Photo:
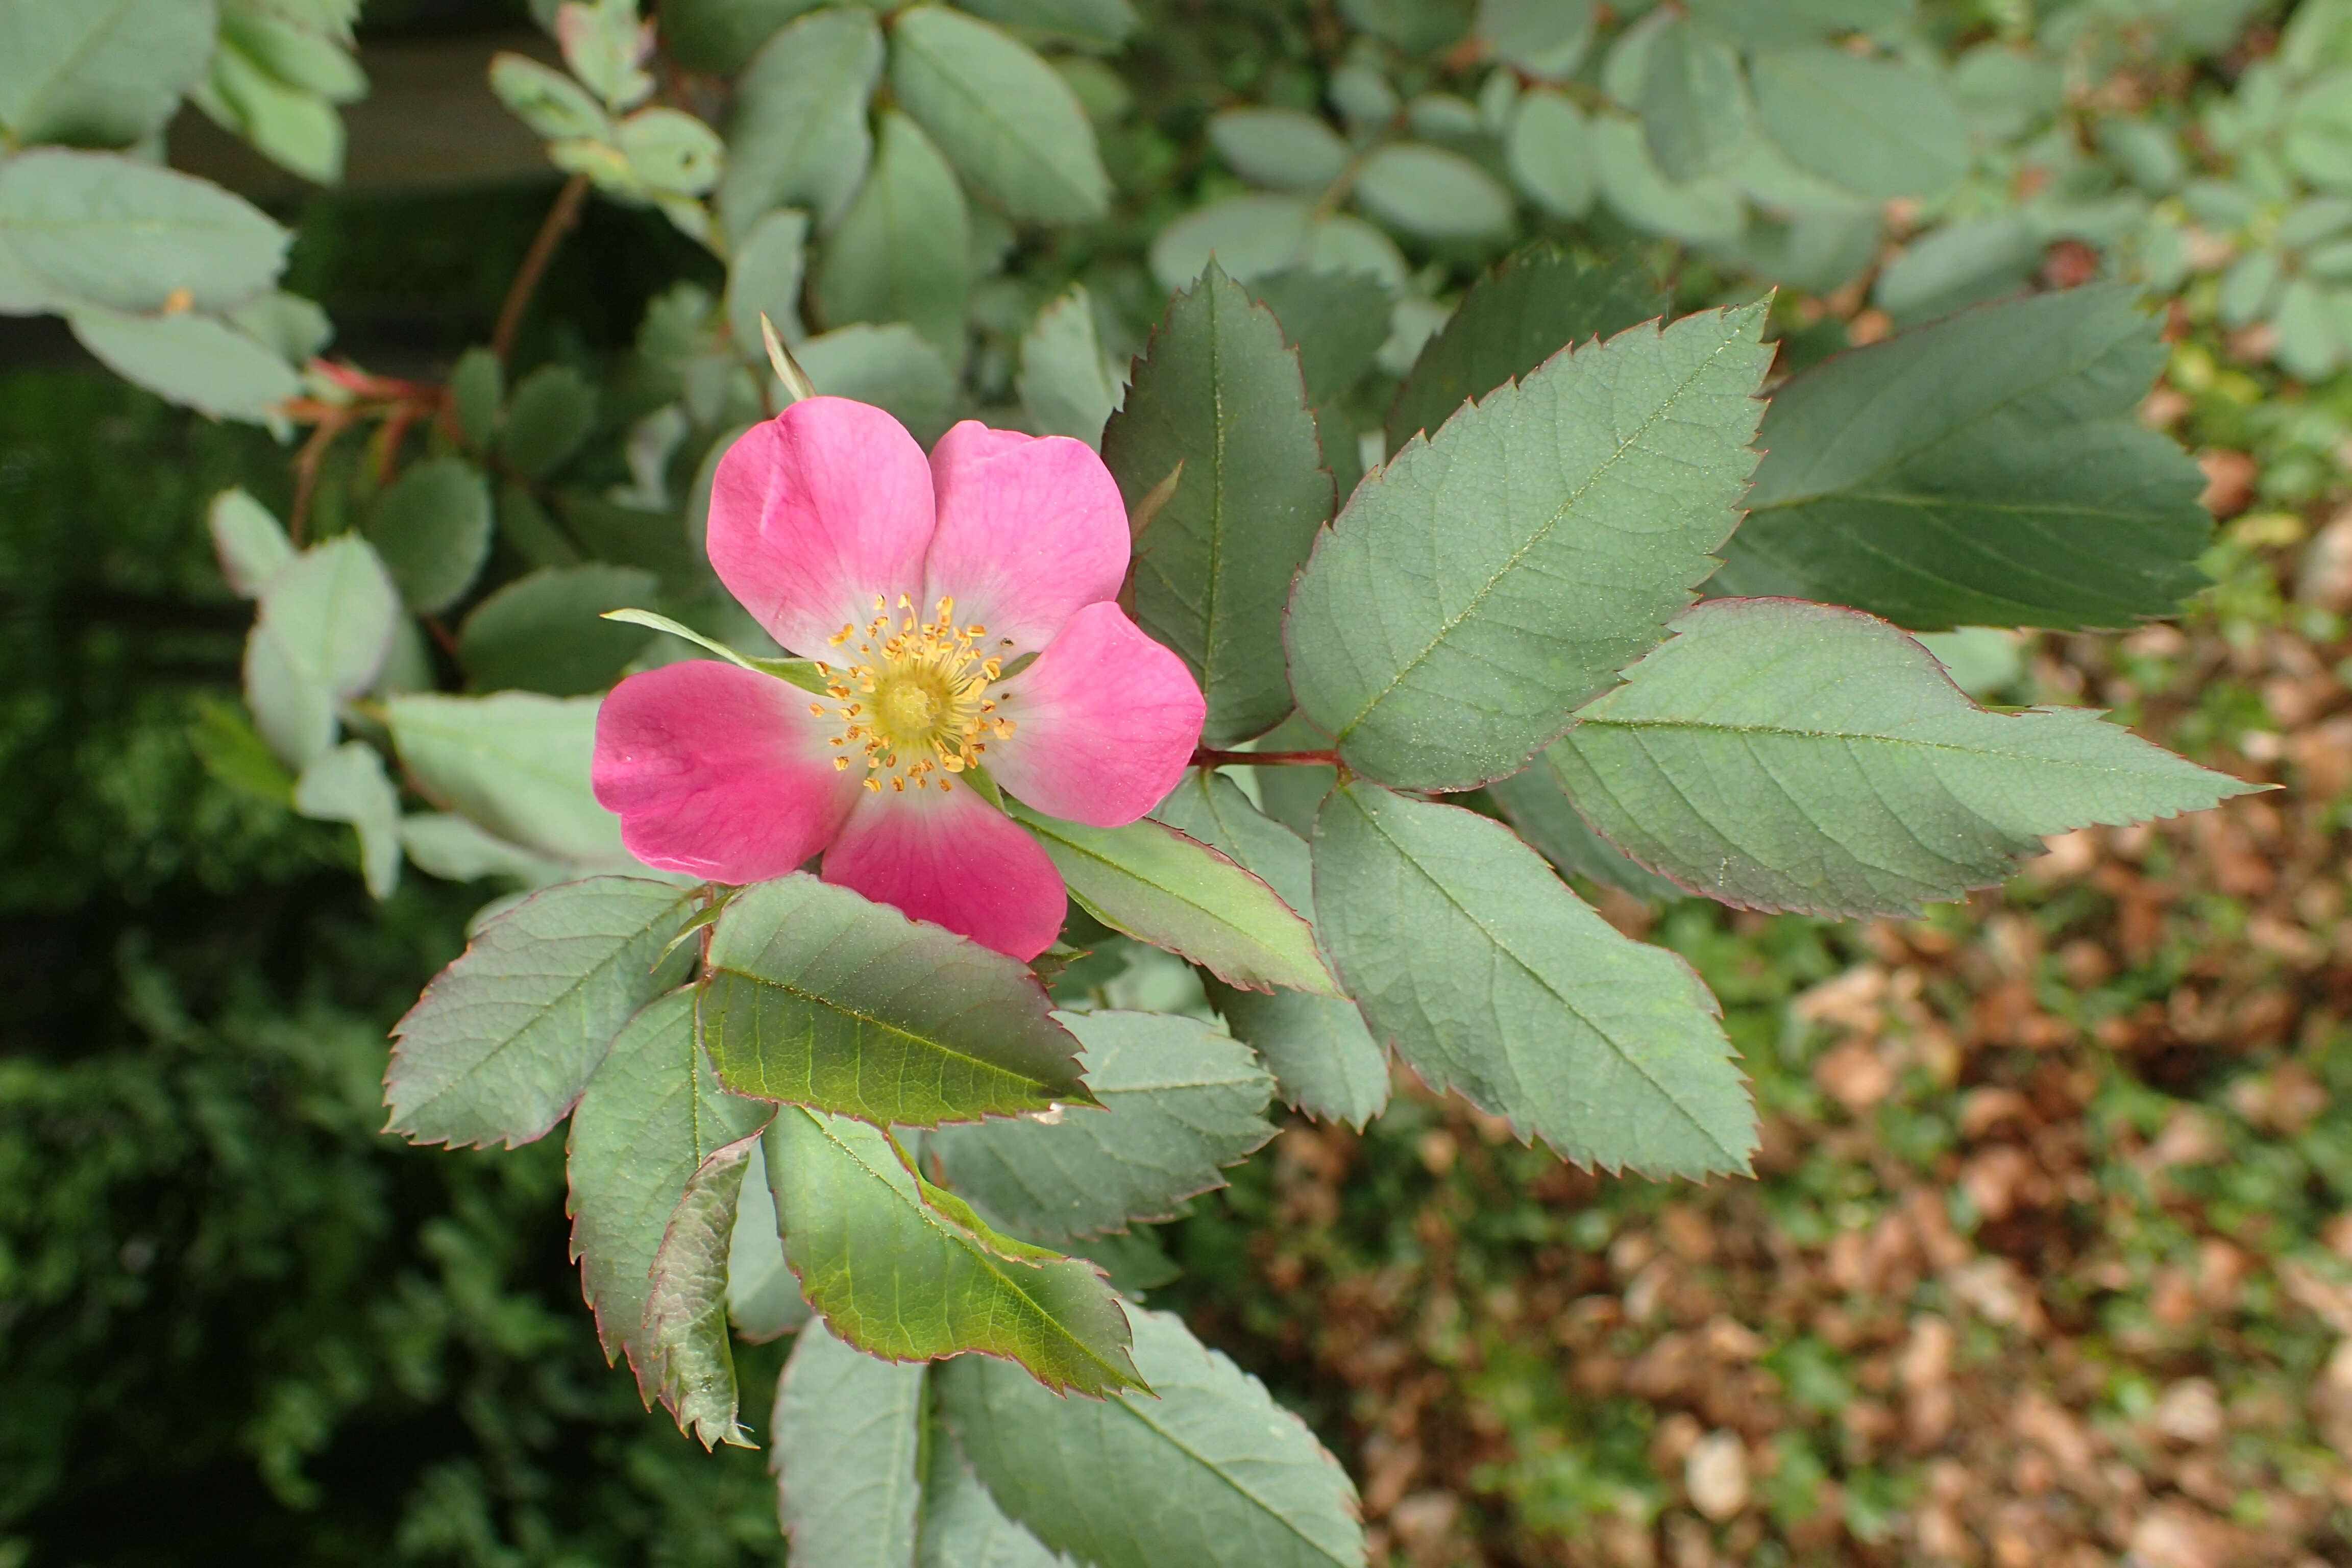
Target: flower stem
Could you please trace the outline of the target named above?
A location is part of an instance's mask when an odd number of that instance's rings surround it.
[[[1214,767],[1227,765],[1310,765],[1339,766],[1339,758],[1334,750],[1311,751],[1235,752],[1203,747],[1196,750],[1189,764],[1197,767]]]

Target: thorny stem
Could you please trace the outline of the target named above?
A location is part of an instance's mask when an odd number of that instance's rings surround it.
[[[1194,752],[1189,765],[1196,767],[1214,767],[1225,765],[1339,765],[1339,754],[1333,750],[1302,751],[1236,752],[1202,747]]]
[[[504,299],[490,346],[501,364],[508,362],[527,308],[561,239],[577,221],[590,184],[586,174],[575,174],[565,184],[542,223]]]

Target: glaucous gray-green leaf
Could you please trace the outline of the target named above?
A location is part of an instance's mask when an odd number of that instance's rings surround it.
[[[1049,997],[1025,964],[808,875],[794,874],[747,889],[730,902],[719,921],[706,958],[701,1028],[722,1080],[739,1093],[865,1117],[881,1125],[921,1125],[1045,1110],[1056,1101],[1087,1099],[1075,1058],[1078,1042],[1051,1016]]]
[[[1505,157],[1509,174],[1524,195],[1556,217],[1580,219],[1590,210],[1597,189],[1589,123],[1581,110],[1563,94],[1546,88],[1523,93],[1513,108],[1505,136]]]
[[[333,183],[341,178],[345,153],[345,129],[333,103],[325,96],[285,79],[257,37],[232,24],[240,16],[258,22],[257,15],[233,5],[227,12],[207,76],[190,94],[191,100],[216,123],[283,168],[318,183]]]
[[[69,310],[67,322],[80,343],[116,374],[165,398],[214,417],[269,424],[283,418],[279,406],[301,389],[295,371],[277,353],[247,333],[210,317],[194,314],[141,315],[89,306]]]
[[[1725,175],[1709,174],[1679,184],[1668,178],[1656,165],[1639,123],[1622,116],[1603,111],[1588,121],[1588,144],[1598,187],[1608,206],[1634,227],[1694,245],[1720,245],[1737,242],[1745,228],[1746,206],[1739,191]]]
[[[929,1459],[923,1481],[922,1520],[914,1568],[1073,1568],[1069,1559],[1048,1549],[1003,1512],[964,1459],[952,1434],[936,1425],[929,1434]]]
[[[480,470],[460,458],[435,458],[412,464],[376,499],[364,530],[410,609],[429,614],[447,608],[468,590],[488,557],[492,526],[492,502],[488,482]]]
[[[962,172],[1016,219],[1072,224],[1098,218],[1107,211],[1109,186],[1086,113],[1064,79],[1028,48],[987,22],[935,5],[920,5],[898,13],[891,33],[890,77],[900,107],[916,120]]]
[[[822,4],[824,0],[665,0],[658,16],[663,45],[679,64],[693,71],[730,77],[742,68],[762,44],[788,22]]]
[[[1611,840],[1688,889],[1738,907],[1852,916],[1905,913],[2003,880],[2045,836],[2093,824],[2117,825],[2203,808],[2255,787],[2190,764],[2080,709],[1990,714],[1972,703],[1924,647],[1887,623],[1849,609],[1792,601],[1730,599],[1702,605],[1683,616],[1670,640],[1625,672],[1625,682],[1587,707],[1552,753],[1568,793]]]
[[[727,137],[728,152],[715,202],[728,234],[739,239],[764,215],[779,205],[803,205],[813,211],[822,225],[839,216],[864,179],[873,149],[866,109],[882,70],[885,45],[872,13],[860,5],[816,9],[776,31],[758,51],[739,80]]]
[[[1129,1355],[1129,1322],[1117,1299],[1094,1267],[997,1235],[960,1200],[919,1179],[883,1132],[865,1122],[787,1105],[769,1131],[766,1151],[787,1253],[809,1301],[837,1338],[892,1360],[926,1360],[973,1351],[1018,1362],[1039,1384],[1093,1394],[1144,1386]]]
[[[401,821],[401,843],[408,859],[429,875],[454,881],[471,881],[496,878],[530,889],[561,881],[574,874],[571,868],[493,836],[464,817],[447,813],[414,813]]]
[[[879,325],[855,324],[809,339],[793,349],[794,356],[818,393],[870,403],[891,413],[921,442],[929,445],[948,428],[958,391],[957,381],[936,347],[903,322]]]
[[[295,559],[295,551],[282,525],[271,512],[240,486],[218,491],[207,509],[207,525],[223,574],[233,591],[247,598],[257,598],[271,577]]]
[[[1390,1082],[1385,1051],[1370,1036],[1354,1003],[1341,998],[1280,990],[1265,994],[1213,984],[1210,998],[1235,1037],[1257,1049],[1274,1073],[1284,1101],[1321,1120],[1345,1120],[1360,1127],[1388,1102]],[[1263,879],[1294,909],[1313,920],[1311,854],[1304,837],[1254,806],[1237,784],[1220,773],[1202,771],[1192,774],[1156,808],[1153,816],[1216,848]],[[1265,774],[1291,769],[1261,769],[1261,784]]]
[[[1359,172],[1354,187],[1356,197],[1369,212],[1394,227],[1430,239],[1476,239],[1508,233],[1514,208],[1509,193],[1482,167],[1464,155],[1445,149],[1415,142],[1392,142],[1371,153]]]
[[[1130,0],[964,0],[959,7],[999,24],[1108,48],[1122,44],[1139,20]]]
[[[478,345],[464,352],[452,370],[449,385],[451,414],[459,433],[467,446],[478,452],[488,450],[495,438],[505,399],[505,374],[503,364],[490,349]]]
[[[640,1384],[673,1413],[681,1432],[690,1434],[709,1449],[721,1443],[746,1447],[755,1447],[739,1426],[739,1393],[729,1331],[727,1265],[740,1194],[751,1152],[761,1141],[755,1131],[715,1152],[692,1173],[667,1226],[651,1268],[643,1331],[646,1369]]]
[[[565,528],[585,555],[614,564],[638,567],[655,573],[668,589],[686,598],[717,584],[705,553],[694,546],[676,512],[617,501],[611,492],[583,488],[558,492],[557,501]]]
[[[1737,53],[1682,17],[1664,26],[1650,41],[1640,104],[1643,131],[1657,167],[1672,180],[1685,181],[1726,165],[1754,134],[1748,113],[1746,85]]]
[[[1133,1312],[1135,1363],[1158,1396],[1118,1394],[1097,1402],[1057,1398],[1013,1369],[981,1357],[959,1357],[934,1374],[944,1412],[961,1447],[1002,1510],[1048,1546],[1104,1568],[1358,1568],[1366,1559],[1357,1499],[1345,1473],[1298,1418],[1275,1403],[1259,1382],[1203,1345],[1170,1312]]]
[[[1516,832],[1564,874],[1582,876],[1647,900],[1669,900],[1682,897],[1686,890],[1639,865],[1598,833],[1581,816],[1567,793],[1555,757],[1565,742],[1556,741],[1518,773],[1487,785],[1488,793]]]
[[[1749,445],[1762,405],[1754,396],[1772,353],[1759,342],[1762,305],[1703,311],[1658,331],[1634,331],[1556,357],[1449,419],[1433,438],[1416,437],[1359,487],[1332,530],[1321,537],[1294,592],[1286,626],[1293,687],[1304,713],[1336,737],[1342,759],[1358,773],[1407,788],[1465,788],[1517,771],[1615,670],[1654,645],[1713,566],[1756,458]]]
[[[1291,582],[1334,504],[1297,360],[1274,317],[1213,263],[1192,288],[1176,295],[1133,373],[1126,404],[1103,432],[1103,456],[1131,510],[1181,466],[1181,477],[1136,543],[1133,608],[1139,626],[1181,655],[1201,682],[1208,707],[1202,739],[1213,746],[1246,739],[1277,723],[1290,708],[1280,653],[1281,618]]]
[[[401,819],[398,791],[385,773],[381,753],[362,742],[352,740],[305,766],[294,787],[292,803],[298,814],[318,820],[342,822],[353,826],[358,841],[363,879],[370,894],[379,900],[388,898],[397,885],[402,860]]]
[[[0,127],[16,146],[57,142],[106,147],[132,143],[167,121],[185,91],[203,77],[215,37],[215,5],[206,0],[0,0]]]
[[[770,212],[753,224],[730,258],[725,305],[732,338],[740,356],[755,362],[764,357],[765,350],[760,321],[765,314],[788,343],[805,336],[799,311],[810,226],[807,214],[796,208],[782,208]]]
[[[508,467],[527,479],[542,477],[576,453],[595,424],[596,391],[578,369],[567,364],[552,363],[540,366],[518,383],[507,405],[499,450]]]
[[[1403,285],[1411,270],[1401,251],[1378,227],[1346,214],[1325,216],[1310,198],[1293,194],[1251,193],[1212,201],[1168,225],[1152,243],[1150,258],[1152,273],[1163,287],[1172,289],[1191,286],[1213,258],[1233,278],[1245,281],[1289,267],[1322,271],[1365,271],[1393,288]]]
[[[1970,155],[1967,123],[1939,73],[1908,61],[1864,58],[1824,43],[1773,50],[1754,56],[1750,68],[1759,123],[1772,141],[1795,166],[1871,199],[1937,195],[1949,189],[1967,173]]]
[[[1202,965],[1232,985],[1262,989],[1278,986],[1328,995],[1339,993],[1317,949],[1313,928],[1263,880],[1223,855],[1150,817],[1109,830],[1045,816],[1015,805],[1012,814],[1038,837],[1075,900],[1107,925]]]
[[[1658,1175],[1700,1176],[1748,1170],[1758,1123],[1711,994],[1678,954],[1625,938],[1581,901],[1535,853],[1498,823],[1457,807],[1410,800],[1359,780],[1334,792],[1318,818],[1314,872],[1326,942],[1372,1028],[1431,1086],[1451,1089],[1575,1163]]]
[[[619,818],[596,802],[589,782],[598,700],[512,692],[475,698],[423,693],[395,697],[387,703],[389,725],[402,763],[421,794],[502,838],[560,860],[580,865],[630,864],[620,840]]]
[[[226,312],[226,322],[258,342],[290,364],[301,366],[322,351],[333,338],[333,326],[323,309],[311,300],[275,288]]]
[[[1090,296],[1083,285],[1074,284],[1042,310],[1021,342],[1018,387],[1023,405],[1039,434],[1069,436],[1099,448],[1106,421],[1120,402],[1124,389],[1108,367],[1099,342]]]
[[[816,281],[816,305],[825,325],[833,328],[858,321],[906,321],[954,363],[962,359],[969,274],[969,221],[962,190],[946,159],[916,122],[893,110],[882,117],[878,148],[871,173],[828,241]]]
[[[520,1145],[541,1137],[572,1108],[625,1022],[677,980],[687,965],[683,954],[662,955],[688,914],[687,892],[670,884],[622,877],[598,877],[545,889],[485,924],[460,957],[441,972],[394,1029],[395,1043],[386,1078],[387,1129],[420,1143]]]
[[[1307,402],[1321,408],[1348,391],[1372,367],[1390,332],[1390,288],[1370,273],[1288,268],[1253,278],[1245,288],[1250,296],[1274,312],[1286,340],[1297,352]],[[1326,448],[1327,465],[1339,457]]]
[[[630,172],[647,188],[665,195],[693,196],[707,193],[717,182],[723,155],[722,142],[707,123],[688,113],[664,106],[653,106],[638,110],[617,126],[616,145],[627,160]]]
[[[234,306],[268,289],[283,265],[289,235],[251,204],[215,184],[128,156],[37,147],[0,162],[0,237],[15,261],[68,300],[133,313],[160,311],[172,304],[206,312]]]
[[[1834,35],[1894,27],[1908,19],[1915,8],[1913,0],[1776,0],[1773,5],[1760,5],[1750,0],[1686,0],[1686,11],[1694,24],[1742,48],[1759,48],[1817,41]]]
[[[399,603],[385,570],[365,541],[346,533],[307,550],[273,574],[262,588],[258,616],[247,645],[244,670],[247,700],[261,731],[279,757],[299,771],[330,749],[335,728],[334,703],[366,690],[382,668],[391,646]]]
[[[648,1405],[654,1398],[655,1375],[645,1330],[654,1267],[665,1234],[694,1175],[712,1155],[761,1128],[773,1114],[772,1107],[724,1092],[695,1038],[693,990],[681,989],[660,995],[627,1020],[589,1079],[572,1113],[567,1148],[572,1258],[581,1265],[583,1291],[607,1359],[625,1352]]]
[[[1476,26],[1479,36],[1487,42],[1493,53],[1537,79],[1551,81],[1566,80],[1588,50],[1595,22],[1593,0],[1480,0]]]
[[[2144,313],[2128,286],[2103,285],[1985,307],[1831,358],[1779,389],[1758,440],[1769,451],[1746,501],[1749,511],[1708,592],[1740,596],[1786,595],[1849,605],[1920,631],[1956,626],[2113,626],[2171,612],[2205,581],[2196,561],[2211,536],[2198,467],[2167,437],[2140,426],[2133,413],[2165,359],[2157,320]]]
[[[489,85],[503,104],[542,138],[551,141],[591,140],[609,142],[615,132],[603,104],[569,75],[520,54],[502,51],[492,55],[488,73]]]
[[[1224,110],[1211,117],[1207,129],[1211,142],[1234,170],[1255,183],[1270,187],[1319,193],[1330,185],[1346,169],[1352,156],[1347,142],[1320,118],[1295,109],[1250,107]]]
[[[779,1222],[761,1145],[755,1145],[746,1168],[728,1260],[728,1309],[737,1337],[749,1342],[764,1344],[809,1322],[810,1311],[782,1252]]]
[[[565,696],[598,691],[610,685],[651,638],[646,629],[601,618],[604,612],[647,603],[658,590],[655,574],[639,569],[593,563],[544,569],[509,583],[488,596],[468,614],[460,631],[457,654],[473,687],[486,690],[520,689]]]
[[[1586,267],[1558,247],[1541,244],[1518,251],[1475,284],[1445,324],[1424,346],[1399,391],[1386,426],[1391,451],[1417,432],[1434,432],[1465,404],[1532,371],[1564,348],[1596,338],[1609,338],[1643,321],[1663,317],[1669,304],[1640,258],[1624,255],[1603,266]]]
[[[1194,1019],[1145,1012],[1098,1011],[1056,1015],[1082,1043],[1086,1079],[1104,1108],[1067,1107],[1051,1123],[1030,1118],[938,1131],[925,1143],[956,1190],[1011,1230],[1043,1240],[1062,1241],[1127,1228],[1130,1222],[1174,1218],[1184,1199],[1225,1184],[1220,1168],[1238,1162],[1274,1135],[1263,1114],[1273,1082],[1247,1047]]]
[[[795,1568],[914,1568],[919,1503],[929,1504],[919,1472],[925,1443],[927,1366],[885,1361],[841,1342],[819,1321],[802,1329],[778,1384],[770,1467],[777,1478],[780,1517]]]

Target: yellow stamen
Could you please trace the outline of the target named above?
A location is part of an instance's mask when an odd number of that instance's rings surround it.
[[[852,646],[853,658],[842,668],[822,667],[835,706],[813,705],[814,713],[836,717],[842,729],[830,742],[844,751],[835,765],[846,769],[850,746],[856,746],[866,768],[864,786],[878,791],[886,779],[895,793],[940,784],[976,764],[987,739],[1011,735],[1014,724],[1003,717],[990,686],[1003,675],[1003,654],[974,646],[986,628],[978,623],[958,626],[953,597],[940,596],[927,617],[917,612],[909,595],[900,594],[895,616],[884,596],[876,595],[877,615],[862,631],[849,625],[833,641]]]

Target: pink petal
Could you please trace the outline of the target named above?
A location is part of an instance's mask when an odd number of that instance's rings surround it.
[[[649,865],[730,883],[754,882],[791,872],[832,840],[856,800],[858,775],[833,768],[828,728],[809,713],[810,695],[775,678],[716,661],[695,659],[666,666],[625,679],[604,699],[598,714],[591,781],[598,801],[622,816],[622,840],[631,853]]]
[[[1141,632],[1115,604],[1096,604],[1078,611],[1033,665],[1008,682],[1002,712],[1017,725],[1012,736],[988,743],[984,760],[992,777],[1026,804],[1051,816],[1097,826],[1118,826],[1147,814],[1180,780],[1199,741],[1206,709],[1202,694],[1180,657]]]
[[[895,606],[899,595],[921,588],[923,554],[931,536],[934,512],[930,475],[919,446],[892,416],[878,408],[842,398],[819,396],[803,400],[740,437],[718,464],[710,503],[707,550],[725,585],[781,643],[802,658],[825,658],[830,638],[847,623],[862,626],[872,618],[877,593]]]
[[[864,794],[824,860],[822,878],[1023,961],[1032,960],[1055,941],[1065,920],[1066,901],[1061,876],[1034,839],[967,785],[942,794],[938,788]]]
[[[1065,437],[1033,437],[964,420],[941,437],[929,458],[939,521],[926,563],[924,605],[928,608],[943,594],[956,598],[955,621],[986,626],[990,644],[1009,638],[1014,653],[1042,648],[1078,608],[1116,597],[1128,568],[1130,542],[1125,509],[1118,489],[1097,455],[1082,442]]]

